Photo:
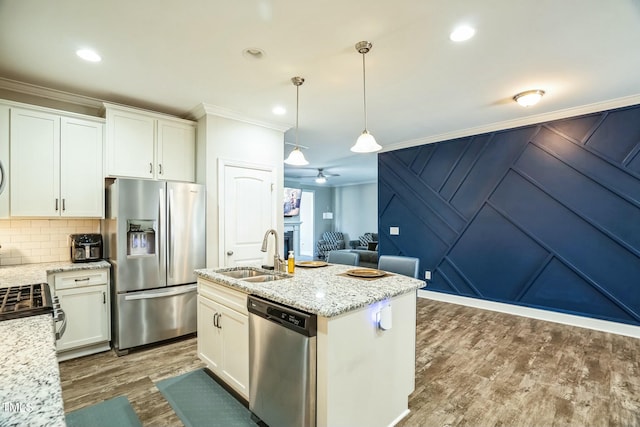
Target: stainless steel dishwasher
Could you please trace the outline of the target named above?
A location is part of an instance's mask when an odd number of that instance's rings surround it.
[[[271,427],[316,427],[316,338],[317,316],[258,297],[250,295],[248,299],[249,324],[249,408],[254,414]]]

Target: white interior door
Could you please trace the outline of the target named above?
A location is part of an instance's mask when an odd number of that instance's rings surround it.
[[[268,168],[249,167],[227,164],[223,164],[223,182],[219,196],[221,201],[221,239],[224,243],[224,247],[220,255],[220,266],[235,266],[262,263],[265,257],[264,253],[260,250],[265,232],[271,228],[276,228],[275,216],[275,202],[273,189],[275,185],[274,172]],[[269,241],[269,253],[272,258],[274,245],[273,240]],[[278,243],[281,247],[283,242],[281,238]]]

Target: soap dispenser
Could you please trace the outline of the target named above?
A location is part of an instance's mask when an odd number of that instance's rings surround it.
[[[293,275],[295,267],[295,262],[294,253],[293,251],[289,251],[288,256],[288,273]]]

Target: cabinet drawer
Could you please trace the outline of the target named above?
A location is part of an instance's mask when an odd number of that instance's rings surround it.
[[[101,285],[108,284],[108,271],[104,269],[100,270],[88,270],[68,272],[58,273],[54,274],[54,288],[57,290],[73,288],[79,287]]]
[[[235,290],[226,286],[204,279],[198,279],[198,291],[199,295],[213,300],[243,314],[247,314],[247,294],[243,292]]]

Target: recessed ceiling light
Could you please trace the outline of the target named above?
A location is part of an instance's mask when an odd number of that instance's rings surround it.
[[[78,56],[83,59],[90,62],[99,62],[101,61],[101,57],[94,51],[90,49],[80,49],[76,51],[77,56]]]
[[[468,40],[475,35],[475,29],[467,25],[460,25],[453,30],[450,34],[450,40],[456,42],[460,42]]]
[[[528,107],[537,104],[545,93],[543,90],[531,90],[523,92],[517,94],[512,98],[523,107]]]
[[[286,110],[284,107],[280,106],[276,106],[272,109],[272,113],[276,115],[282,115],[286,114]]]

